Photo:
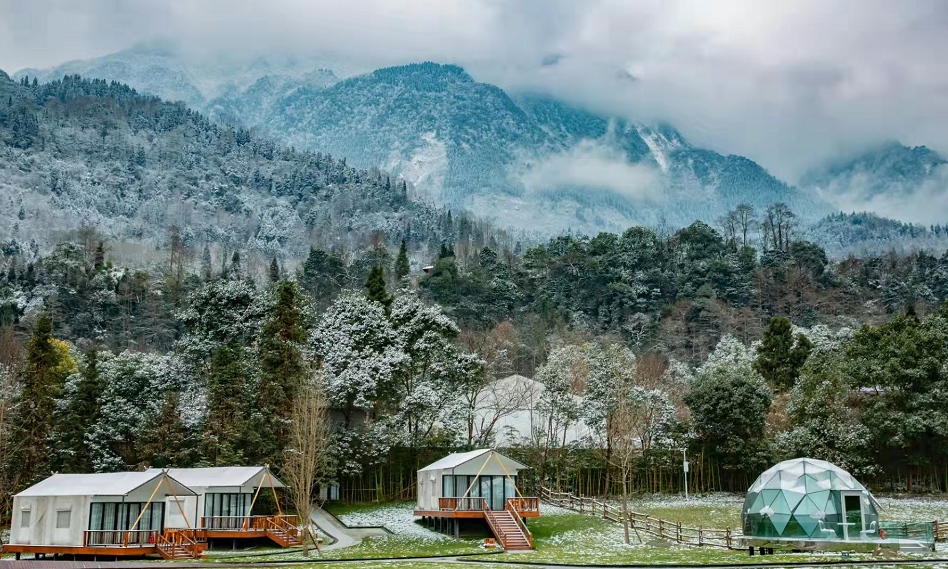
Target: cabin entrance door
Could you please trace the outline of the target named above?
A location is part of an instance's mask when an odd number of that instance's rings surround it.
[[[865,527],[865,520],[863,506],[862,492],[858,491],[841,491],[842,513],[843,540],[857,539]]]

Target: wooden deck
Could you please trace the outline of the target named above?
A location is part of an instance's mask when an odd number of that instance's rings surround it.
[[[420,517],[467,519],[485,519],[485,511],[490,511],[484,498],[439,498],[439,510],[414,510],[414,516]],[[512,507],[521,518],[534,518],[539,517],[539,499],[531,497],[508,499],[508,506]]]
[[[237,539],[268,538],[284,548],[302,544],[297,524],[297,516],[279,515],[268,516],[205,517],[201,519],[202,528],[167,528],[160,532],[156,530],[87,530],[83,532],[83,544],[79,546],[5,544],[2,548],[2,553],[53,555],[105,556],[138,557],[156,554],[167,560],[196,559],[206,552],[208,538]]]
[[[482,519],[486,521],[492,532],[504,548],[510,550],[533,549],[533,537],[522,518],[539,518],[539,499],[532,497],[511,498],[507,500],[504,509],[495,511],[489,508],[485,498],[439,498],[439,508],[435,510],[414,510],[415,517],[458,520],[467,519]],[[456,530],[457,521],[454,525]]]

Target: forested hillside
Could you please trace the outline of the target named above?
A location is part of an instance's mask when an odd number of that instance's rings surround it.
[[[8,516],[10,495],[51,472],[111,471],[156,466],[271,464],[279,475],[294,448],[289,429],[300,422],[300,400],[325,401],[329,414],[331,461],[320,473],[320,483],[340,483],[344,498],[383,499],[410,497],[417,467],[450,451],[489,446],[501,440],[502,418],[519,409],[531,413],[532,431],[515,434],[508,452],[535,467],[538,482],[604,493],[618,471],[608,452],[617,441],[612,425],[620,408],[636,410],[633,483],[636,490],[677,490],[682,447],[695,459],[691,488],[740,490],[776,459],[805,455],[831,460],[873,482],[893,489],[948,488],[948,419],[938,394],[948,389],[948,252],[907,251],[831,260],[822,246],[808,239],[791,204],[739,204],[710,223],[694,221],[679,229],[632,226],[621,231],[520,242],[482,222],[411,199],[411,186],[377,169],[359,169],[324,154],[281,147],[246,130],[221,126],[182,106],[139,95],[128,86],[72,77],[46,84],[0,78],[0,176],[4,238],[0,261],[0,511]],[[829,225],[911,234],[922,230],[866,215],[828,217]],[[517,373],[534,379],[543,389],[535,395],[496,387],[495,380]],[[534,117],[566,112],[563,107],[533,105]],[[590,435],[568,441],[566,431],[582,423]],[[740,170],[755,167],[742,159],[720,159]],[[666,129],[656,135],[675,145],[676,133]],[[560,121],[580,130],[582,115]]]
[[[112,241],[114,254],[134,266],[151,262],[153,251],[164,248],[172,225],[188,249],[199,252],[208,246],[216,264],[240,249],[255,266],[265,267],[274,256],[279,260],[304,258],[313,243],[327,249],[358,251],[369,244],[375,234],[388,241],[406,238],[413,253],[439,247],[447,212],[409,198],[408,183],[376,169],[357,169],[327,154],[285,148],[241,129],[220,126],[182,105],[140,95],[126,85],[71,77],[45,84],[27,80],[13,82],[4,75],[0,80],[0,183],[4,202],[0,230],[8,238],[7,248],[35,254],[82,227],[95,228]]]

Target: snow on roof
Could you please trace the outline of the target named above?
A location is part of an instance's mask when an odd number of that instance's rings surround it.
[[[234,466],[230,467],[180,468],[172,468],[167,471],[171,477],[190,487],[235,487],[242,486],[266,470],[264,466],[257,466],[245,467]],[[284,487],[283,483],[276,477],[271,474],[273,481],[273,486],[280,488]],[[149,471],[157,471],[156,468]],[[269,486],[268,480],[265,485]]]
[[[461,453],[453,453],[421,469],[421,471],[445,469],[455,468],[472,460],[492,451],[492,449],[488,448]],[[528,467],[499,453],[495,453],[500,457],[514,464],[519,469],[527,469]]]
[[[17,494],[24,497],[35,496],[39,497],[58,496],[124,496],[161,476],[162,472],[158,470],[150,470],[143,472],[128,472],[81,474],[55,474]],[[175,479],[175,492],[195,494]]]

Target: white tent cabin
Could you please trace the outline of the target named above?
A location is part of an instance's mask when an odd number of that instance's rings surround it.
[[[207,540],[268,538],[284,547],[300,544],[297,516],[284,513],[276,490],[286,488],[285,484],[272,474],[267,466],[232,466],[230,467],[180,468],[168,468],[168,474],[192,490],[195,494],[184,499],[186,506],[185,511],[194,512],[195,526],[203,530]],[[255,515],[252,511],[263,493],[271,493],[277,509],[276,515]]]
[[[415,515],[441,528],[451,530],[458,536],[461,520],[484,519],[505,549],[532,549],[532,537],[522,518],[539,516],[539,498],[522,496],[517,485],[520,472],[530,468],[491,449],[481,449],[468,452],[451,454],[419,470],[417,492],[418,500]]]
[[[13,503],[10,543],[3,546],[3,552],[20,554],[129,555],[161,554],[168,558],[191,557],[198,555],[196,544],[190,551],[176,551],[173,543],[162,552],[167,528],[193,528],[194,516],[185,509],[181,498],[194,497],[196,493],[160,469],[144,472],[130,472],[87,474],[55,474],[15,495]]]

